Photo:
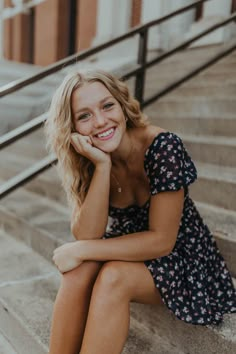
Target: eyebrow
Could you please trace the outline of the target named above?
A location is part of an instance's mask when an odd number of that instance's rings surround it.
[[[97,103],[101,104],[107,100],[107,99],[114,98],[113,96],[107,96],[100,101]],[[77,114],[81,112],[82,111],[89,110],[89,107],[83,107],[81,108],[74,113]]]

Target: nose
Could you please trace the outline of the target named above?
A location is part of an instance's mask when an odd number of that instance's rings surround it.
[[[95,116],[94,114],[94,124],[96,128],[98,128],[104,126],[106,122],[106,120],[103,114],[101,113],[103,112],[97,112]]]

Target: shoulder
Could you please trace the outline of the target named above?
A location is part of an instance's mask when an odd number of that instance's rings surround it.
[[[158,140],[158,136],[163,134],[164,133],[168,133],[168,131],[167,130],[160,127],[149,124],[144,128],[140,128],[136,130],[136,135],[137,141],[139,141],[141,148],[145,153],[157,138]]]
[[[180,153],[180,151],[184,149],[183,143],[181,138],[179,136],[172,132],[160,128],[158,129],[153,129],[149,137],[145,152],[145,156],[152,156],[158,153],[158,155],[162,155],[162,154],[166,155],[166,153],[171,154],[176,154]]]

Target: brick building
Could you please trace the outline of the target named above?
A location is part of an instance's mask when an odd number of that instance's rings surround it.
[[[131,28],[162,16],[180,7],[190,4],[193,0],[74,0],[2,0],[4,7],[2,11],[3,33],[4,42],[2,46],[3,58],[12,60],[37,64],[45,66],[69,55],[75,53],[113,38],[126,32]],[[195,10],[190,11],[158,27],[151,30],[149,38],[149,48],[154,49],[160,48],[165,49],[183,39],[187,32],[191,35],[211,24],[227,16],[236,9],[236,0],[212,0],[200,6]],[[220,29],[217,34],[212,34],[208,42],[218,42],[225,39],[232,31],[232,25],[230,30]],[[10,17],[5,15],[6,10],[14,10],[17,6],[22,8],[22,12]]]

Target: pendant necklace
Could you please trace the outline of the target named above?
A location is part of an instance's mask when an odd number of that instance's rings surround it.
[[[111,173],[111,175],[115,181],[117,186],[117,190],[119,194],[120,192],[121,194],[122,190],[121,186],[119,182],[113,173]],[[133,151],[133,145],[131,142],[131,147],[129,155],[126,161],[128,162],[130,159],[130,157]]]
[[[122,191],[122,189],[118,181],[114,175],[115,174],[111,174],[116,183],[117,187],[118,194],[119,193],[123,192]]]

